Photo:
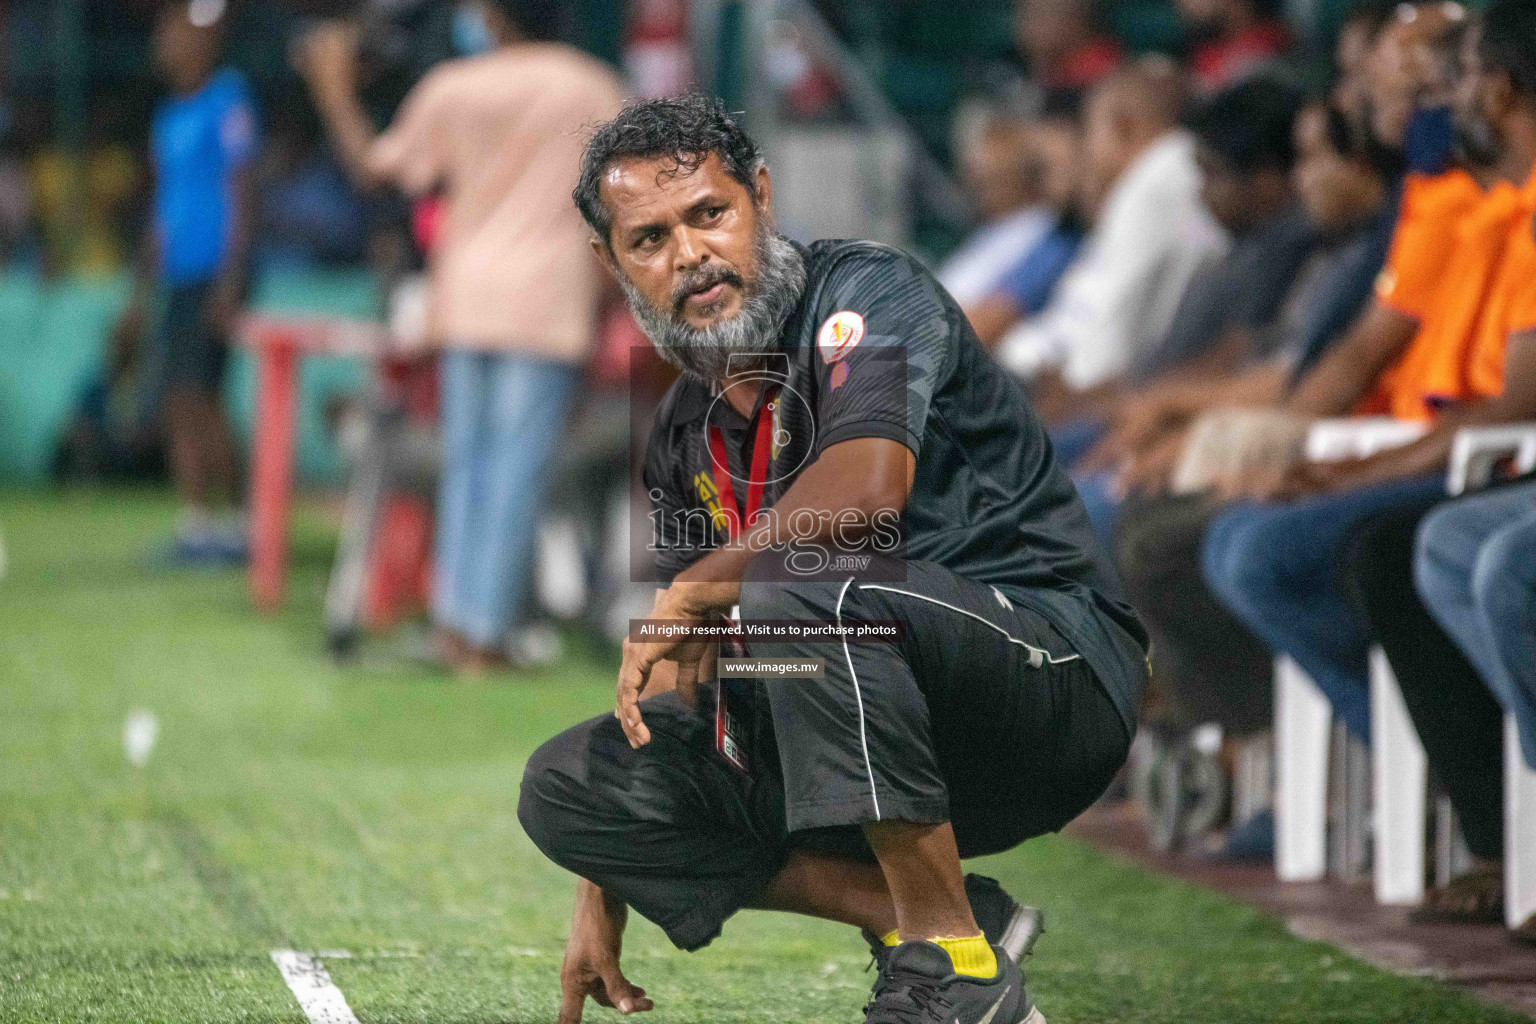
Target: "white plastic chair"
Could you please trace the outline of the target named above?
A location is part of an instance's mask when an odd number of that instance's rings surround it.
[[[1370,656],[1370,686],[1375,834],[1373,881],[1377,901],[1382,904],[1417,905],[1423,900],[1426,872],[1427,758],[1407,711],[1401,692],[1383,650],[1373,647]]]
[[[1507,927],[1517,928],[1536,913],[1536,771],[1525,764],[1521,754],[1516,724],[1512,716],[1506,716],[1504,733],[1505,767],[1505,915]],[[1489,484],[1498,461],[1511,457],[1516,471],[1522,473],[1536,469],[1536,422],[1509,426],[1462,429],[1454,441],[1447,490],[1454,496]]]
[[[1331,705],[1306,675],[1290,658],[1279,657],[1276,664],[1276,872],[1281,881],[1314,881],[1324,876],[1328,866],[1328,784],[1332,718]],[[1317,421],[1309,430],[1304,453],[1309,461],[1333,461],[1361,457],[1412,442],[1425,433],[1425,425],[1386,418],[1353,418]],[[1378,783],[1376,806],[1384,805],[1379,785],[1385,773],[1379,761],[1373,774]]]

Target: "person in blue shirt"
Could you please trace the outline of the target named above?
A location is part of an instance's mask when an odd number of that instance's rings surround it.
[[[234,446],[220,400],[229,337],[245,297],[255,198],[253,164],[257,146],[255,109],[241,73],[220,65],[226,22],[226,0],[191,0],[162,7],[154,32],[154,61],[170,93],[155,110],[150,142],[153,177],[152,214],[137,259],[133,293],[117,328],[118,356],[137,348],[146,337],[151,340],[150,363],[163,390],[161,410],[169,466],[183,509],[172,554],[179,561],[238,561],[245,556],[245,536],[236,501],[238,480]]]

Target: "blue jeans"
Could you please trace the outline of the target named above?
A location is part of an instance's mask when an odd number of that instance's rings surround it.
[[[437,510],[433,586],[433,613],[437,625],[455,630],[476,646],[489,648],[503,643],[519,618],[531,571],[540,513],[558,443],[579,372],[576,366],[517,354],[450,349],[441,360],[442,469]]]
[[[1471,661],[1502,707],[1517,719],[1524,761],[1536,770],[1536,483],[1500,488],[1443,505],[1428,515],[1419,527],[1414,567],[1416,585],[1428,609]]]
[[[1202,570],[1207,582],[1222,602],[1275,650],[1290,655],[1328,697],[1335,713],[1360,739],[1369,740],[1368,651],[1373,639],[1368,624],[1341,584],[1339,565],[1353,527],[1377,512],[1444,494],[1444,475],[1435,474],[1282,504],[1238,503],[1219,516],[1207,531],[1202,548]]]

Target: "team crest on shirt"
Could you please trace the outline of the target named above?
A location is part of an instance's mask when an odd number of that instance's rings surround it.
[[[858,344],[864,333],[864,322],[861,315],[850,310],[842,310],[831,315],[821,326],[818,336],[818,347],[825,363],[832,364],[842,359]]]

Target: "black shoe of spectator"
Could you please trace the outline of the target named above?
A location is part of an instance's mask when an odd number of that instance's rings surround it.
[[[1502,869],[1496,866],[1477,868],[1441,887],[1427,892],[1423,905],[1410,912],[1409,919],[1416,924],[1497,924],[1503,921],[1504,890]]]

